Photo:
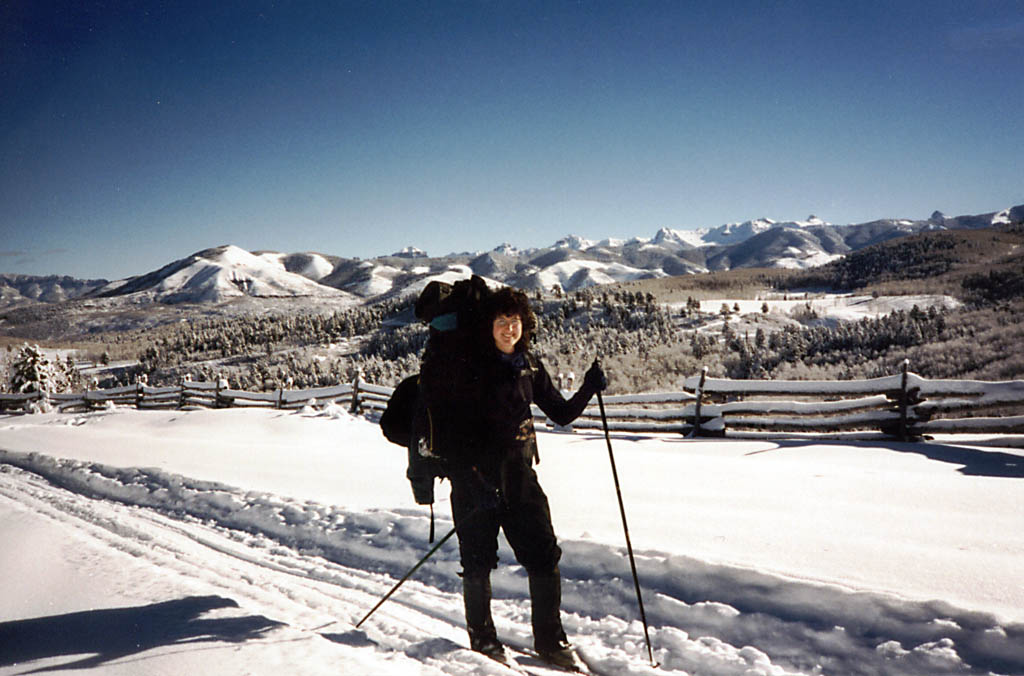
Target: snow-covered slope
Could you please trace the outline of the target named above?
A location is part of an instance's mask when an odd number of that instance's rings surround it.
[[[335,265],[323,255],[314,253],[286,254],[272,254],[267,254],[271,261],[283,266],[285,270],[302,276],[315,281],[319,281],[331,273]]]
[[[83,296],[107,284],[107,280],[80,280],[66,276],[44,276],[0,274],[0,308],[26,303],[37,302],[53,303]]]
[[[764,218],[737,223],[728,223],[712,229],[702,236],[703,243],[726,246],[738,244],[752,237],[762,233],[778,225],[774,220]]]
[[[709,243],[704,238],[708,231],[706,230],[677,230],[666,228],[661,228],[653,238],[646,243],[656,246],[661,246],[666,248],[687,249],[698,248]]]
[[[470,267],[463,265],[452,265],[448,269],[440,271],[428,271],[422,268],[418,274],[400,289],[396,290],[398,297],[407,298],[419,295],[430,282],[435,281],[451,284],[463,279],[467,279],[475,273]],[[502,287],[502,282],[480,275],[491,289]]]
[[[551,248],[560,249],[570,249],[580,251],[584,251],[594,246],[595,242],[576,235],[568,235],[555,243]]]
[[[489,278],[487,270],[481,269],[477,270],[465,264],[454,263],[446,265],[415,265],[405,268],[373,261],[363,261],[342,280],[334,280],[341,289],[364,299],[403,298],[418,294],[433,280],[450,283],[478,274],[495,287],[500,286],[502,282]]]
[[[572,291],[598,285],[648,278],[665,277],[665,273],[659,270],[646,270],[617,263],[609,263],[580,259],[561,261],[550,265],[533,275],[534,284],[530,284],[549,292],[556,285],[563,290]]]
[[[827,237],[827,231],[800,228],[780,224],[725,250],[709,259],[709,264],[716,269],[748,268],[752,267],[807,268],[825,264],[840,257],[850,249],[841,240],[833,241]]]
[[[295,297],[299,296],[338,297],[346,295],[339,290],[319,284],[303,275],[287,271],[283,254],[267,254],[255,255],[231,244],[199,252],[146,275],[113,283],[99,290],[96,295],[105,296],[136,294],[164,303],[197,302],[220,302],[235,297],[249,296],[260,297]],[[315,274],[332,266],[326,260],[313,256],[299,262],[300,269]]]
[[[355,281],[345,286],[346,290],[363,298],[381,296],[390,292],[394,286],[395,279],[405,274],[402,269],[389,265],[379,265],[368,261],[362,264],[363,269]]]

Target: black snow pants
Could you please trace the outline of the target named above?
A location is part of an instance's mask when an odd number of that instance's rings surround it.
[[[498,531],[503,530],[518,562],[532,575],[551,575],[556,569],[562,553],[553,530],[548,500],[539,483],[536,473],[530,465],[532,458],[515,448],[502,464],[500,476],[491,481],[474,468],[452,473],[451,503],[459,542],[460,554],[464,576],[487,576],[498,564]]]

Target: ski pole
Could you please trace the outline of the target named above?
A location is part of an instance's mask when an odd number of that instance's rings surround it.
[[[404,582],[408,579],[449,539],[456,533],[456,528],[453,527],[450,531],[413,566],[369,612],[355,625],[356,630],[382,605],[395,593]]]
[[[649,635],[648,624],[642,598],[641,590],[627,522],[621,490],[614,457],[603,399],[600,390],[597,395],[603,427],[609,454],[610,461],[625,537],[627,548],[640,614],[644,629],[644,634],[649,656],[652,666],[658,666],[653,657],[653,651]],[[594,364],[599,364],[596,359]]]

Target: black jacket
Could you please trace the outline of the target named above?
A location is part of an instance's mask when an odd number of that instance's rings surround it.
[[[466,409],[467,444],[448,458],[455,470],[477,469],[487,481],[497,485],[502,475],[502,464],[508,462],[531,464],[538,460],[531,405],[535,403],[551,420],[560,425],[569,424],[581,414],[595,392],[584,385],[567,401],[558,390],[540,360],[528,352],[518,352],[513,355],[504,355],[495,349],[481,358],[474,387],[477,397]]]

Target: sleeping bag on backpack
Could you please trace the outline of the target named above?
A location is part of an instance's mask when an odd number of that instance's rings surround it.
[[[446,476],[444,461],[431,452],[429,421],[420,393],[418,374],[406,378],[397,386],[389,399],[379,423],[383,433],[388,440],[407,449],[408,459],[406,475],[410,482],[416,504],[431,505],[434,501],[434,479]]]
[[[419,395],[418,374],[405,379],[397,386],[388,401],[385,409],[381,416],[379,423],[385,437],[391,442],[398,445],[408,447],[411,440],[416,401]]]

